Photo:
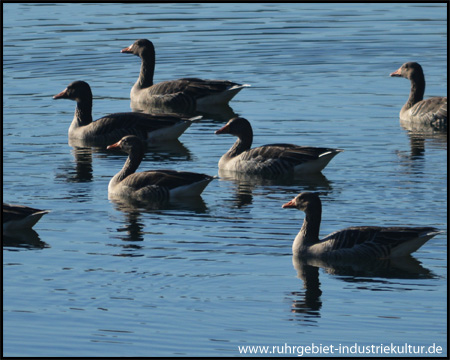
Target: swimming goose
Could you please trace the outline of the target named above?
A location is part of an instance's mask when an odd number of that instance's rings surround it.
[[[297,174],[319,172],[326,166],[333,157],[343,150],[339,149],[311,147],[288,144],[274,144],[266,145],[250,149],[253,139],[253,132],[249,121],[241,117],[235,117],[228,122],[225,126],[215,132],[215,134],[229,134],[237,136],[237,140],[227,153],[222,156],[218,164],[220,170],[243,172],[251,174],[270,175],[274,176],[292,173]]]
[[[425,77],[421,65],[415,62],[406,62],[398,70],[390,74],[391,77],[403,77],[411,81],[411,90],[408,100],[402,108],[400,112],[400,119],[406,121],[426,123],[438,128],[447,128],[447,97],[433,97],[423,100],[425,89]]]
[[[69,138],[74,139],[79,139],[96,143],[105,144],[115,142],[119,140],[126,135],[135,135],[143,140],[150,141],[163,141],[176,139],[195,121],[199,120],[202,116],[189,118],[176,114],[150,114],[135,112],[114,113],[105,116],[93,122],[92,119],[92,93],[89,84],[83,81],[75,81],[68,85],[66,89],[53,97],[53,99],[69,99],[77,102],[74,118],[69,128]]]
[[[135,173],[143,158],[144,154],[144,148],[140,139],[133,135],[124,137],[116,143],[107,147],[107,149],[113,149],[117,148],[129,154],[128,158],[125,163],[121,171],[114,176],[109,183],[108,190],[109,195],[117,197],[125,197],[143,201],[165,201],[173,197],[199,196],[204,189],[215,177],[198,173],[169,170],[153,170]]]
[[[380,259],[385,259],[405,256],[415,251],[434,236],[441,232],[439,229],[431,227],[390,227],[364,226],[350,227],[330,234],[319,240],[319,233],[322,209],[320,197],[315,193],[303,192],[281,207],[286,208],[296,208],[305,212],[305,218],[301,229],[296,237],[292,246],[293,255],[308,258],[315,258],[327,261],[343,262],[352,261],[366,261]]]
[[[4,231],[9,230],[19,230],[30,229],[39,221],[41,217],[50,212],[46,210],[42,210],[20,205],[16,205],[3,203],[3,212],[2,216],[3,228]]]
[[[204,106],[216,104],[226,104],[241,90],[245,87],[251,86],[247,84],[238,84],[230,81],[222,80],[207,80],[196,78],[184,78],[176,80],[166,81],[155,84],[153,82],[155,63],[155,51],[153,43],[146,39],[139,39],[128,47],[121,50],[122,53],[130,53],[139,56],[142,60],[139,78],[132,88],[130,95],[132,102],[146,103],[153,106],[171,105],[176,108],[182,108],[192,110],[198,110]]]

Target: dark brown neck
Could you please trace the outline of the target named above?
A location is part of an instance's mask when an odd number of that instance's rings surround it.
[[[420,101],[424,100],[423,99],[424,94],[425,90],[425,80],[423,76],[422,77],[414,78],[411,79],[411,88],[409,97],[407,102],[405,105],[405,110],[410,108]]]
[[[128,176],[132,174],[136,171],[140,164],[143,158],[144,154],[142,149],[133,149],[130,153],[122,169],[117,175],[117,182],[120,182]]]
[[[146,49],[141,56],[141,60],[142,60],[139,78],[138,83],[141,88],[145,88],[149,87],[153,85],[153,80],[155,65],[155,53],[154,49]]]

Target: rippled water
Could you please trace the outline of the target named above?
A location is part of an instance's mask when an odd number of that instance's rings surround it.
[[[409,81],[388,76],[405,61],[420,61],[427,79],[426,96],[441,96],[447,93],[447,31],[446,4],[3,4],[3,201],[52,210],[29,233],[3,238],[4,356],[237,356],[241,345],[355,345],[405,344],[442,347],[443,354],[447,354],[447,165],[447,135],[408,131],[399,125],[398,114],[409,93]],[[99,148],[79,148],[68,145],[67,133],[76,103],[51,99],[75,79],[89,82],[94,92],[94,119],[111,112],[130,111],[129,92],[139,73],[139,58],[119,52],[139,37],[153,40],[157,51],[156,81],[192,76],[225,79],[253,85],[234,97],[227,111],[207,115],[172,144],[150,147],[140,169],[172,168],[218,175],[217,160],[234,143],[234,137],[213,135],[234,112],[248,119],[254,127],[254,146],[277,142],[346,149],[332,160],[322,175],[279,181],[222,175],[211,183],[197,201],[174,202],[162,208],[135,208],[108,201],[106,184],[122,166],[126,156]],[[323,203],[321,235],[352,225],[429,225],[445,230],[408,259],[376,269],[323,269],[292,262],[291,245],[304,216],[302,212],[280,208],[302,190],[321,192]]]

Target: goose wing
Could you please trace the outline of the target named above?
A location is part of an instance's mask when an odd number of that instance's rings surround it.
[[[180,78],[182,79],[161,82],[153,85],[149,88],[150,95],[162,95],[182,93],[195,99],[210,95],[214,93],[220,93],[229,90],[235,86],[239,86],[239,84],[225,80],[211,80],[196,78]]]
[[[416,119],[420,119],[420,121],[441,127],[447,124],[447,97],[433,97],[428,99],[420,101],[414,106],[410,110],[410,115],[412,120]]]
[[[329,153],[336,153],[341,150],[327,148],[315,147],[299,146],[291,144],[270,144],[250,149],[240,155],[240,161],[242,161],[255,164],[256,168],[264,171],[273,175],[287,173],[293,171],[295,167],[318,159],[322,156]]]
[[[85,130],[89,133],[89,136],[96,137],[100,140],[103,136],[105,142],[112,142],[120,140],[123,136],[130,135],[135,135],[143,139],[148,139],[148,133],[155,131],[172,127],[183,122],[196,120],[197,118],[190,118],[175,114],[151,114],[135,112],[127,112],[125,113],[116,113],[107,115],[90,124],[88,129]]]
[[[336,260],[348,258],[357,259],[372,259],[376,258],[381,259],[396,256],[403,256],[409,254],[417,249],[433,236],[441,231],[431,227],[384,227],[366,226],[364,227],[352,227],[334,232],[325,237],[317,244],[312,246],[316,252],[319,248],[326,256]]]

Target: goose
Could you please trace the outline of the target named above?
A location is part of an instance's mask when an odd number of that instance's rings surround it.
[[[119,149],[129,154],[128,158],[125,163],[121,171],[110,180],[108,188],[108,194],[112,197],[122,197],[129,198],[140,201],[166,201],[174,197],[178,197],[199,196],[205,188],[215,177],[203,174],[191,172],[170,170],[152,170],[136,173],[135,172],[142,160],[144,155],[144,149],[142,141],[137,137],[133,135],[123,137],[118,143],[107,146],[107,149]]]
[[[425,79],[422,67],[416,62],[406,62],[397,70],[389,75],[392,77],[403,77],[411,81],[411,88],[408,100],[402,108],[400,112],[400,120],[407,121],[425,123],[438,128],[447,128],[447,97],[433,97],[423,100],[425,89]]]
[[[394,258],[406,256],[420,248],[423,244],[442,231],[433,227],[391,227],[369,226],[356,226],[333,232],[319,240],[319,236],[322,208],[321,201],[317,193],[303,192],[290,201],[284,204],[281,208],[296,208],[305,212],[305,218],[302,226],[293,243],[292,248],[293,256],[335,262],[367,261]]]
[[[50,212],[47,210],[42,210],[21,205],[3,203],[3,216],[2,214],[3,229],[4,231],[11,230],[19,230],[30,229],[39,221],[41,217]]]
[[[141,57],[141,67],[139,77],[137,81],[131,89],[130,96],[132,102],[145,103],[149,105],[160,107],[164,105],[170,105],[176,108],[180,108],[192,110],[198,110],[203,107],[218,104],[226,104],[241,90],[245,87],[249,87],[249,84],[240,84],[225,80],[208,80],[196,78],[185,78],[161,82],[156,84],[153,83],[155,64],[155,51],[153,43],[146,39],[139,39],[129,46],[121,50],[121,53],[129,53]]]
[[[69,99],[77,102],[74,118],[69,128],[68,134],[70,139],[78,139],[95,143],[105,144],[109,143],[116,142],[126,135],[135,135],[149,142],[157,141],[176,140],[194,122],[202,118],[202,116],[188,118],[178,114],[150,114],[135,112],[114,113],[105,116],[93,122],[92,119],[92,93],[89,84],[83,81],[75,81],[70,84],[61,92],[53,96],[53,99]]]
[[[251,149],[253,138],[253,131],[250,123],[247,119],[240,117],[234,117],[224,126],[215,132],[215,134],[229,134],[237,136],[238,139],[228,152],[223,155],[219,161],[218,166],[220,170],[240,172],[251,174],[266,175],[275,176],[292,173],[296,174],[320,172],[329,162],[333,157],[344,150],[339,149],[312,147],[287,144],[273,144],[261,146]]]

